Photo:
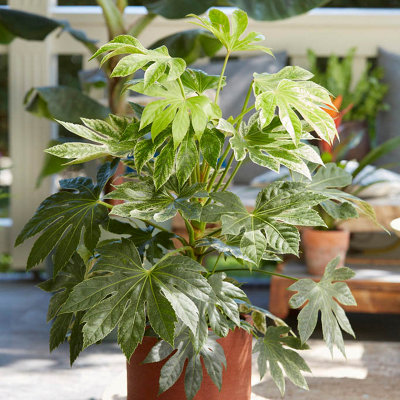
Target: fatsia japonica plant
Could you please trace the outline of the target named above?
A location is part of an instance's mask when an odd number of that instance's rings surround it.
[[[160,393],[172,386],[183,371],[185,360],[189,359],[190,373],[202,374],[201,358],[214,384],[221,388],[222,372],[226,361],[217,339],[241,327],[255,337],[259,369],[262,377],[268,368],[281,393],[285,388],[284,372],[295,385],[308,388],[302,372],[310,370],[296,350],[304,350],[321,311],[324,337],[331,351],[335,345],[344,353],[344,345],[340,328],[349,333],[353,332],[340,304],[354,305],[355,301],[345,281],[354,275],[347,267],[337,268],[337,258],[329,264],[320,282],[293,278],[291,306],[302,309],[298,317],[299,339],[284,322],[266,311],[251,305],[246,295],[218,264],[208,270],[203,264],[208,254],[214,252],[237,259],[247,269],[258,271],[262,260],[278,260],[286,254],[299,255],[299,226],[325,226],[315,207],[324,202],[349,202],[362,211],[371,210],[354,197],[340,196],[329,176],[312,174],[315,165],[323,164],[317,151],[306,141],[314,135],[330,144],[337,135],[334,122],[324,108],[333,107],[329,92],[311,80],[313,74],[299,67],[286,67],[274,74],[255,74],[243,103],[242,112],[237,116],[222,116],[218,103],[219,94],[230,78],[223,75],[230,55],[240,51],[272,52],[262,45],[263,35],[253,32],[244,34],[248,23],[246,12],[235,10],[230,21],[222,11],[213,8],[205,18],[192,15],[194,23],[213,34],[226,49],[225,63],[219,77],[188,68],[183,59],[170,56],[166,46],[148,50],[135,37],[120,35],[97,50],[93,57],[102,57],[101,63],[117,56],[112,77],[128,77],[140,69],[145,70],[143,79],[128,80],[124,88],[149,97],[146,107],[133,104],[134,116],[111,115],[105,120],[82,119],[82,124],[60,122],[65,128],[85,139],[85,143],[67,143],[50,148],[47,153],[68,159],[69,164],[109,158],[99,169],[96,182],[84,177],[62,180],[59,191],[45,200],[17,238],[17,245],[38,234],[28,260],[28,268],[32,268],[51,253],[54,261],[54,276],[39,287],[52,293],[47,320],[54,320],[50,334],[50,350],[54,349],[68,338],[71,364],[82,350],[101,340],[118,326],[118,342],[128,361],[145,335],[155,335],[160,339],[146,361],[157,361],[175,351],[174,362],[166,363],[160,374]],[[247,156],[255,163],[274,171],[285,165],[292,173],[292,180],[272,183],[258,194],[254,209],[250,211],[228,187]],[[179,236],[161,225],[179,214],[184,219],[187,235]],[[123,182],[105,195],[104,187],[114,174],[119,163],[126,165]],[[192,400],[202,382],[187,380],[186,397]],[[240,317],[246,313],[252,315],[252,325]],[[255,105],[249,106],[251,92],[255,97]]]

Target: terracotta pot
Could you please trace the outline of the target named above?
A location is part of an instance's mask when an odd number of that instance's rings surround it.
[[[302,243],[307,267],[309,274],[321,276],[324,273],[326,265],[334,258],[338,256],[340,257],[340,261],[339,266],[343,266],[347,252],[349,247],[350,235],[348,231],[344,230],[322,231],[310,229],[304,229],[302,232]]]
[[[199,391],[194,398],[194,400],[251,400],[251,369],[252,337],[245,330],[237,328],[235,331],[231,331],[226,337],[218,340],[224,350],[227,362],[227,367],[223,373],[223,377],[222,388],[220,392],[208,375],[203,364],[203,380]],[[184,375],[185,369],[175,385],[162,394],[158,396],[160,370],[167,360],[156,363],[142,364],[148,353],[157,340],[151,337],[144,337],[142,344],[138,346],[129,363],[127,363],[127,371],[128,393],[127,400],[186,400],[184,388]]]

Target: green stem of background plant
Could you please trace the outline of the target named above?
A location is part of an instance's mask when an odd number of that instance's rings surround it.
[[[222,84],[224,76],[225,71],[230,54],[230,52],[228,51],[225,57],[224,62],[220,76],[216,92],[215,97],[215,103],[218,104],[218,100],[220,91],[222,87]]]
[[[138,37],[143,30],[152,22],[157,15],[155,14],[149,13],[147,14],[142,16],[132,25],[128,28],[127,33],[132,36],[137,37]]]
[[[276,276],[284,278],[295,281],[298,281],[299,279],[289,276],[273,272],[259,269],[251,269],[251,272],[256,272],[264,274]],[[225,269],[220,269],[216,271],[219,272],[226,272],[243,271],[247,271],[248,273],[249,269],[247,268],[223,268]]]

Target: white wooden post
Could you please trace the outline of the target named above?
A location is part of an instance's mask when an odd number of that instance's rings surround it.
[[[49,38],[42,42],[34,42],[15,39],[9,47],[9,131],[13,178],[11,189],[11,216],[13,223],[10,234],[10,244],[13,260],[13,266],[18,269],[25,268],[27,258],[32,242],[27,242],[15,249],[12,246],[19,232],[43,199],[48,196],[51,190],[51,179],[46,179],[38,190],[34,187],[43,163],[44,150],[51,137],[51,124],[48,120],[36,117],[25,111],[23,104],[24,96],[29,89],[35,86],[44,86],[54,84],[56,76],[55,69],[55,60],[51,56]],[[51,6],[55,4],[55,0],[9,0],[9,7],[44,15],[49,15]]]

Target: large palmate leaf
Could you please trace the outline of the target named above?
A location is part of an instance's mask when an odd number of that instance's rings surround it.
[[[220,42],[213,35],[208,32],[203,30],[194,29],[192,30],[188,30],[170,35],[159,40],[151,45],[150,48],[157,48],[163,45],[167,47],[171,56],[182,58],[187,64],[191,64],[199,58],[206,57],[212,57],[222,46]],[[193,8],[193,2],[191,2],[192,6]]]
[[[265,20],[269,21],[274,20],[278,20],[288,18],[305,13],[316,7],[320,7],[329,2],[329,0],[267,0],[269,1],[261,0],[228,0],[229,5],[237,7],[247,12],[250,17],[256,20]]]
[[[311,372],[303,358],[296,352],[286,347],[291,347],[291,337],[286,335],[290,332],[290,327],[282,326],[275,327],[271,326],[267,328],[265,336],[258,339],[254,347],[253,353],[259,352],[257,360],[260,375],[261,379],[266,373],[268,365],[271,376],[278,387],[283,397],[285,390],[285,382],[283,370],[289,379],[296,385],[304,389],[309,389],[306,381],[302,374],[302,371]]]
[[[66,301],[73,288],[85,279],[86,266],[81,257],[76,252],[65,267],[57,276],[46,281],[38,285],[44,291],[54,293],[50,300],[47,315],[47,321],[55,319],[50,331],[50,351],[54,350],[68,338],[70,350],[70,364],[72,365],[82,349],[82,328],[80,323],[81,313],[76,314],[72,313],[63,314],[59,314],[60,309]]]
[[[261,33],[252,32],[241,38],[248,25],[248,18],[246,13],[241,10],[235,10],[232,14],[232,24],[230,24],[229,17],[221,11],[217,9],[213,9],[208,12],[208,17],[202,17],[192,14],[188,15],[195,18],[200,22],[192,21],[190,22],[201,27],[209,31],[221,42],[228,52],[257,50],[272,54],[269,48],[254,43],[265,40],[265,38]]]
[[[106,119],[110,113],[110,109],[94,100],[77,89],[64,86],[59,86],[55,87],[39,87],[31,89],[25,96],[24,103],[27,111],[39,116],[53,120],[53,119],[75,123],[80,123],[82,117],[87,118],[93,118]]]
[[[155,228],[151,226],[143,229],[134,226],[127,222],[124,222],[115,218],[110,218],[101,226],[109,232],[120,235],[129,235],[130,239],[133,241],[141,256],[145,256],[149,262],[153,263],[155,259],[160,259],[165,254],[166,250],[173,250],[175,247],[171,239],[175,237],[174,233],[163,231],[155,232]]]
[[[324,109],[324,107],[336,108],[332,103],[329,91],[309,80],[313,76],[310,72],[299,67],[294,67],[288,66],[274,74],[265,73],[261,74],[254,73],[254,93],[256,97],[255,109],[260,110],[260,120],[262,127],[266,126],[272,121],[277,107],[278,113],[279,118],[295,144],[299,143],[303,131],[300,119],[296,113],[297,112],[309,123],[320,138],[331,144],[337,134],[335,124],[332,118]]]
[[[72,29],[68,21],[51,19],[40,15],[13,9],[4,8],[0,8],[0,44],[9,44],[13,39],[17,37],[28,40],[44,40],[46,36],[58,28],[60,28],[64,31],[69,33],[72,37],[81,42],[92,52],[98,48],[95,46],[96,40],[89,39],[83,31]]]
[[[206,313],[208,317],[209,324],[211,328],[217,335],[225,337],[229,332],[229,330],[234,329],[241,326],[238,300],[248,302],[246,294],[238,287],[226,280],[226,274],[222,272],[220,273],[215,273],[208,278],[208,281],[212,288],[214,294],[216,298],[215,302],[211,303],[211,302],[206,305]]]
[[[229,140],[235,155],[236,160],[240,161],[244,160],[247,154],[253,162],[277,172],[280,170],[280,164],[285,166],[290,170],[302,174],[311,179],[310,171],[307,165],[303,160],[319,164],[323,164],[319,154],[310,145],[301,142],[296,146],[282,129],[282,126],[278,122],[276,117],[269,126],[262,128],[260,123],[258,114],[253,114],[250,118],[248,124],[242,122],[237,130],[233,129],[233,137]],[[309,137],[305,131],[302,136]]]
[[[174,80],[180,77],[185,70],[186,64],[184,60],[179,58],[170,56],[166,47],[162,46],[153,50],[146,49],[137,39],[129,35],[120,35],[101,47],[92,57],[92,59],[106,52],[111,52],[102,58],[101,63],[102,64],[112,57],[123,54],[131,54],[122,58],[117,64],[112,72],[111,77],[125,77],[130,75],[141,69],[145,69],[144,80],[144,87],[146,88],[158,80],[162,79],[167,80]]]
[[[201,212],[201,204],[197,201],[191,203],[190,199],[195,199],[207,196],[207,192],[203,191],[204,186],[199,184],[191,185],[186,185],[173,194],[167,191],[167,188],[156,190],[152,181],[150,179],[142,182],[127,182],[117,186],[115,190],[105,197],[125,201],[125,203],[114,206],[112,210],[112,214],[124,217],[133,217],[141,219],[148,219],[153,218],[158,222],[162,222],[172,218],[179,212],[187,219],[194,220],[199,220]]]
[[[345,219],[358,217],[359,212],[364,214],[379,226],[374,209],[371,205],[355,196],[338,189],[350,185],[352,178],[351,174],[334,163],[329,163],[323,168],[319,168],[313,176],[312,181],[308,186],[308,189],[314,192],[326,195],[329,199],[320,204],[328,214],[335,219]]]
[[[336,345],[345,356],[344,342],[340,328],[354,336],[354,333],[346,316],[344,310],[340,307],[339,303],[349,306],[355,306],[356,302],[348,286],[344,281],[354,277],[354,272],[350,269],[346,267],[337,268],[339,261],[339,256],[328,264],[324,274],[320,281],[316,282],[310,279],[300,279],[289,287],[289,290],[298,292],[291,297],[289,304],[294,308],[298,308],[304,305],[298,316],[298,329],[303,343],[310,337],[316,326],[319,312],[321,312],[322,327],[324,339],[332,354],[334,345]]]
[[[218,336],[210,332],[206,332],[206,339],[199,350],[194,348],[192,341],[191,332],[187,329],[181,329],[172,346],[164,341],[160,341],[153,347],[144,361],[146,363],[158,362],[168,357],[174,352],[174,353],[162,367],[159,382],[159,393],[163,393],[175,384],[175,383],[181,375],[187,362],[185,373],[185,391],[187,400],[192,400],[200,388],[203,377],[203,372],[202,361],[209,376],[217,387],[221,390],[223,366],[226,368],[226,361],[223,347],[217,343]]]
[[[86,247],[91,251],[96,246],[100,236],[100,226],[108,217],[107,207],[99,203],[101,193],[105,185],[114,173],[118,163],[118,159],[110,163],[105,163],[99,170],[97,176],[97,184],[94,184],[90,178],[79,177],[60,181],[61,190],[47,198],[42,202],[34,215],[26,225],[16,239],[16,246],[38,233],[42,233],[34,244],[28,258],[27,267],[29,269],[38,264],[55,248],[54,257],[54,272],[55,276],[66,265],[78,246],[83,232],[83,240]]]
[[[69,142],[54,146],[46,150],[47,153],[57,157],[74,159],[66,164],[76,164],[103,157],[109,155],[116,157],[124,157],[132,154],[138,138],[144,135],[146,132],[139,132],[139,122],[131,121],[127,118],[110,115],[107,121],[81,118],[85,126],[66,122],[57,121],[69,131],[81,137],[95,143]]]
[[[60,311],[64,313],[88,310],[83,317],[84,348],[104,338],[118,323],[118,341],[128,360],[136,347],[142,340],[145,331],[146,317],[157,335],[173,345],[174,340],[175,322],[179,319],[195,334],[199,318],[198,308],[193,300],[211,302],[211,288],[202,274],[205,270],[201,265],[189,258],[178,255],[167,256],[151,267],[143,265],[138,252],[132,240],[122,239],[121,241],[112,243],[99,248],[99,258],[94,267],[95,271],[109,272],[109,274],[87,280],[76,286]]]
[[[202,221],[207,222],[222,221],[222,234],[237,235],[245,232],[240,245],[242,253],[251,258],[254,263],[258,264],[262,257],[267,245],[279,253],[283,254],[287,253],[298,254],[299,234],[296,226],[325,226],[324,222],[312,208],[327,198],[323,195],[306,190],[306,185],[292,182],[275,182],[260,192],[257,198],[254,211],[249,212],[237,196],[230,192],[210,193],[211,198],[222,205],[211,204],[203,208]],[[261,240],[261,233],[266,240]]]
[[[172,123],[172,134],[175,148],[180,144],[187,133],[191,124],[196,135],[200,137],[204,131],[208,122],[213,119],[218,119],[221,115],[221,111],[217,105],[211,101],[211,99],[205,95],[191,95],[195,94],[193,89],[188,89],[184,92],[177,81],[157,83],[146,89],[143,81],[132,81],[128,83],[127,88],[146,95],[154,97],[159,97],[162,99],[154,101],[145,107],[142,115],[140,127],[142,129],[151,124],[151,131],[153,139]]]

